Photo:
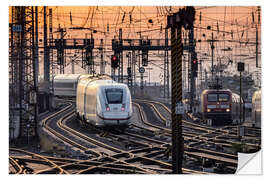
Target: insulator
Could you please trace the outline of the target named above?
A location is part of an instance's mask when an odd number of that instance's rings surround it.
[[[202,13],[200,11],[200,16],[199,19],[201,25],[202,16]]]
[[[122,18],[122,24],[124,22],[125,16],[125,11],[124,14]]]
[[[72,15],[70,10],[70,20],[72,26]]]
[[[254,12],[252,12],[252,21],[254,24]]]
[[[130,20],[130,25],[132,21],[132,14],[130,12],[129,16]]]

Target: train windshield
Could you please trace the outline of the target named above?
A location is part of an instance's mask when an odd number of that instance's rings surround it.
[[[218,96],[216,95],[218,94],[208,94],[208,100],[209,102],[213,102],[217,101]]]
[[[223,102],[229,101],[229,95],[227,94],[208,94],[208,102],[214,102],[218,101]]]
[[[123,92],[123,90],[121,89],[115,88],[111,88],[113,89],[107,89],[105,90],[106,96],[108,103],[109,104],[122,104]]]
[[[229,95],[227,94],[219,94],[219,101],[223,101],[224,102],[229,100]]]

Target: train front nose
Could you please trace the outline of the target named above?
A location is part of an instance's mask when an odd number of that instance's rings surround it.
[[[123,88],[118,87],[116,88],[108,88],[105,90],[106,100],[104,103],[105,107],[103,110],[103,116],[102,118],[105,125],[121,125],[125,126],[129,124],[130,124],[130,116],[131,116],[130,112],[131,112],[126,103],[127,102],[127,98],[124,94],[124,92],[125,92]]]
[[[126,108],[125,104],[109,104],[105,106],[107,107],[106,108],[104,112],[103,113],[105,119],[120,120],[125,120],[129,118],[129,113],[127,109]]]

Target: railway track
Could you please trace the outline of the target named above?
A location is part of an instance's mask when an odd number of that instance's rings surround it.
[[[148,155],[147,153],[142,155],[143,154],[138,154],[139,151],[135,151],[133,152],[124,150],[120,150],[116,148],[111,146],[92,139],[85,135],[79,132],[67,127],[64,123],[64,121],[62,121],[61,127],[63,127],[70,132],[81,138],[85,139],[87,141],[94,143],[107,149],[114,150],[112,151],[118,153],[111,156],[106,157],[117,162],[118,161],[122,163],[127,164],[132,167],[135,168],[141,172],[153,174],[158,173],[151,168],[153,167],[144,166],[143,164],[150,164],[150,166],[152,166],[152,164],[163,167],[163,168],[157,168],[159,173],[166,173],[170,172],[171,168],[170,164],[162,162],[162,161],[155,160],[147,157]],[[149,142],[156,143],[160,143],[164,144],[163,142],[147,138],[137,135],[129,133],[125,133],[120,135],[116,135],[106,131],[107,136],[111,138],[111,137],[116,138],[119,140],[123,139],[123,135],[129,136],[129,139],[128,137],[130,143],[134,143],[134,140],[130,140],[130,137],[132,137],[139,138],[142,140]],[[146,143],[143,143],[139,141],[136,141],[135,144],[139,145],[137,144],[143,145],[148,148],[148,153],[151,153],[155,146],[149,147],[150,145]],[[82,173],[90,172],[90,169],[93,170],[97,168],[91,168],[88,170],[83,170]],[[137,166],[133,167],[134,162],[139,163],[140,163],[140,166]],[[104,131],[103,130],[95,128],[95,130],[102,131]],[[143,169],[140,168],[143,167]],[[163,151],[165,150],[160,150]]]
[[[10,156],[10,165],[13,169],[13,173],[17,173],[21,174],[25,172],[37,174],[62,173],[79,174],[92,174],[97,173],[101,174],[116,173],[132,174],[136,173],[141,174],[166,174],[171,172],[172,167],[167,155],[170,148],[171,129],[167,128],[165,122],[169,119],[164,116],[170,116],[170,111],[163,103],[143,100],[149,106],[158,118],[152,120],[160,119],[160,124],[154,124],[145,118],[146,115],[139,102],[132,103],[137,109],[141,125],[133,123],[130,128],[126,132],[114,131],[87,126],[86,129],[80,127],[79,129],[70,126],[72,121],[76,121],[74,110],[74,103],[71,101],[67,102],[67,106],[61,110],[49,116],[42,121],[42,126],[52,135],[69,146],[76,148],[82,153],[89,157],[87,160],[65,159],[58,159],[54,157],[44,157],[53,163],[47,165],[47,167],[41,170],[27,171],[16,162],[23,162],[22,157],[14,157]],[[186,159],[194,158],[200,161],[203,159],[210,159],[219,163],[223,163],[228,166],[233,167],[237,167],[237,155],[215,151],[204,147],[205,142],[224,146],[226,142],[219,134],[226,133],[231,135],[229,129],[217,129],[196,124],[186,120],[185,129],[185,141],[190,142],[185,148],[185,155]],[[204,173],[201,168],[195,169],[183,168],[183,173]],[[32,162],[43,164],[48,161],[40,158],[39,160],[32,160]],[[90,135],[87,131],[95,132],[95,134]]]
[[[236,127],[228,126],[227,126],[220,128],[215,127],[215,128],[203,125],[198,124],[190,121],[194,121],[190,115],[186,115],[185,119],[186,118],[190,120],[189,121],[185,120],[183,120],[183,125],[184,129],[186,127],[190,129],[193,129],[197,131],[204,131],[205,133],[204,135],[200,135],[200,137],[205,137],[205,140],[209,139],[214,142],[219,143],[221,146],[222,144],[223,143],[217,142],[222,140],[226,141],[223,144],[226,147],[233,147],[230,145],[234,143],[234,142],[239,140],[236,130],[237,132]],[[171,114],[171,110],[166,106],[160,102],[143,100],[138,100],[144,102],[151,105],[155,111],[156,113],[164,123],[169,120],[170,122],[170,118],[168,118],[168,114]],[[260,137],[260,134],[258,129],[257,128],[253,128],[247,127],[247,130],[252,131],[252,129],[257,133],[256,135],[246,134],[242,139],[253,142],[255,143],[247,143],[245,144],[256,149],[258,149],[260,145],[260,138],[258,138],[258,136]],[[157,104],[167,111],[167,118],[164,117],[157,109],[154,104]],[[234,141],[230,141],[231,138]]]
[[[106,157],[102,159],[101,157],[96,158],[96,160],[100,161],[104,160],[108,161],[119,162],[128,166],[129,166],[133,167],[133,171],[135,169],[140,172],[149,173],[153,174],[156,171],[152,171],[145,168],[143,170],[141,167],[131,164],[128,163],[123,160],[120,159],[122,158],[127,158],[125,157],[132,158],[133,158],[134,155],[129,153],[129,152],[121,150],[121,149],[114,148],[114,147],[98,141],[92,138],[86,136],[79,132],[77,132],[66,126],[63,123],[65,120],[71,117],[74,117],[74,112],[71,112],[67,114],[62,118],[58,121],[58,126],[63,129],[64,129],[74,136],[76,136],[79,138],[83,139],[88,142],[92,144],[94,143],[94,144],[106,149],[108,149],[115,152],[118,156],[121,155],[121,158],[120,157],[114,158],[114,156],[109,156],[105,154]],[[47,129],[59,138],[77,148],[82,149],[80,150],[86,151],[86,147],[82,145],[78,145],[78,143],[74,142],[69,139],[68,139],[51,128],[47,125],[46,121],[44,122]],[[103,162],[104,165],[107,163]],[[122,170],[125,171],[127,170]]]
[[[134,167],[134,169],[145,172],[146,173],[155,173],[141,168],[137,166],[129,164],[123,161],[109,156],[105,153],[97,152],[82,145],[64,136],[60,133],[55,130],[48,125],[48,119],[44,120],[44,125],[46,128],[47,129],[56,136],[63,141],[79,149],[87,154],[90,152],[90,153],[94,153],[97,157],[96,156],[96,160],[102,160],[101,158],[105,155],[108,160],[109,157],[109,161],[120,162],[128,165]],[[74,117],[74,108],[72,111],[68,113],[58,121],[58,126],[61,128],[67,130],[65,131],[69,131],[69,133],[87,141],[87,143],[91,143],[91,145],[94,144],[106,149],[113,151],[113,152],[122,154],[123,157],[128,155],[129,158],[130,154],[121,150],[105,144],[105,143],[100,142],[92,138],[90,138],[65,126],[64,126],[62,122],[66,119],[71,118],[69,117]],[[72,107],[72,104],[70,104],[67,108],[67,109]],[[127,170],[123,170],[121,171],[125,171]],[[102,162],[105,164],[107,163]],[[75,164],[78,165],[78,164],[79,163]]]
[[[211,159],[217,161],[215,162],[220,162],[224,163],[229,166],[237,166],[237,156],[233,154],[231,154],[220,152],[210,150],[203,148],[198,148],[195,146],[193,147],[190,145],[186,146],[185,147],[186,151],[185,152],[186,155],[193,157],[197,157]],[[204,144],[206,140],[210,142],[209,138],[199,139],[200,135],[196,134],[192,134],[189,139],[184,132],[184,136],[185,140],[195,140],[195,138],[196,136],[198,141],[193,142],[193,145],[198,144]],[[155,125],[149,124],[151,123],[145,123],[148,125],[152,127],[154,127],[160,130],[162,130],[170,134],[171,133],[169,129],[168,131],[168,128],[160,127]],[[216,131],[217,130],[211,131],[208,129],[203,129],[203,127],[198,126],[200,127],[195,129],[200,131],[205,132],[205,134],[216,132]],[[153,104],[151,104],[152,108],[156,111],[157,116],[161,118],[163,121],[166,120],[157,109]],[[133,103],[138,107],[141,111],[141,108],[139,104],[137,103]],[[150,104],[148,101],[147,104]],[[146,102],[145,99],[144,102]]]
[[[9,159],[10,168],[9,166],[10,172],[10,174],[22,174],[23,170],[23,166],[19,165],[16,159],[16,158],[10,156]]]
[[[33,172],[35,171],[31,168],[27,166],[26,162],[32,162],[34,161],[39,163],[37,164],[43,164],[51,168],[51,172],[55,174],[55,173],[60,174],[69,174],[68,172],[63,169],[51,160],[39,154],[27,151],[21,149],[13,148],[9,148],[9,152],[10,151],[16,152],[30,156],[30,159],[26,157],[24,158],[20,157],[20,158],[13,156],[14,157],[9,157],[12,162],[10,163],[14,164],[13,163],[18,167],[15,169],[19,170],[15,173],[22,174],[27,174],[31,173],[38,174],[38,172]]]
[[[166,147],[158,147],[161,148],[157,150],[157,143],[159,143],[158,146],[166,146],[164,142],[141,136],[129,132],[127,133],[121,134],[121,137],[114,134],[110,134],[106,131],[108,137],[114,136],[112,137],[119,139],[123,139],[124,135],[128,136],[129,141],[131,136],[132,137],[137,139],[141,138],[139,142],[138,139],[134,144],[144,144],[140,141],[148,141],[144,145],[146,146],[142,148],[137,148],[138,152],[136,149],[130,151],[126,151],[117,149],[115,151],[116,154],[110,156],[108,155],[104,156],[106,157],[90,159],[92,160],[103,161],[103,165],[112,164],[110,165],[117,163],[124,164],[131,167],[140,173],[143,172],[149,174],[149,173],[153,174],[158,173],[169,173],[171,170],[171,164],[157,160],[153,159],[153,155],[163,155]],[[59,126],[75,136],[83,139],[86,141],[93,143],[93,139],[89,139],[88,135],[84,135],[78,131],[72,130],[72,128],[66,126],[66,122],[69,117],[65,117],[58,121],[58,126]],[[84,169],[79,173],[85,173],[96,172],[97,169],[103,169],[95,167],[97,168]],[[101,146],[104,148],[112,150],[112,147],[108,147],[108,145],[100,144],[100,142],[95,142],[96,144]],[[189,169],[184,172],[202,173],[201,172]],[[140,149],[144,149],[144,148],[148,149],[142,155]],[[149,142],[153,143],[150,148],[149,146]],[[140,165],[134,167],[134,163],[138,164]],[[70,118],[75,115],[69,114]],[[134,140],[130,141],[130,142],[134,143]],[[155,164],[155,168],[151,167]],[[117,169],[114,169],[114,173],[115,171]]]

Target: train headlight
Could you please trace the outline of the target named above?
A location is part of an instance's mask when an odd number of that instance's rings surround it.
[[[122,104],[121,111],[125,111],[125,104]]]
[[[230,109],[226,109],[226,112],[230,112]]]
[[[207,109],[207,112],[211,112],[211,109]]]
[[[110,111],[110,108],[108,104],[105,104],[106,108],[106,111]]]

